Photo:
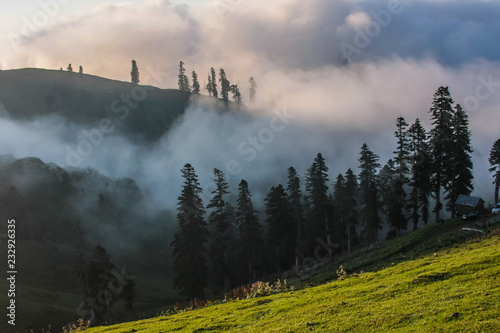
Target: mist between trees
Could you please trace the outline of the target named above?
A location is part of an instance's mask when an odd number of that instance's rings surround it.
[[[443,208],[456,217],[455,202],[460,194],[469,195],[473,190],[473,167],[468,116],[459,104],[455,105],[448,88],[443,86],[437,89],[429,113],[433,127],[428,132],[417,118],[411,127],[402,116],[397,118],[395,136],[398,145],[391,158],[382,166],[378,155],[364,143],[359,154],[359,175],[350,170],[337,176],[331,189],[327,163],[322,154],[318,154],[302,179],[293,166],[288,169],[286,185],[278,184],[271,187],[265,198],[264,220],[259,220],[259,213],[255,210],[248,183],[243,179],[239,184],[235,207],[225,200],[229,193],[229,186],[223,171],[214,168],[213,183],[210,202],[204,207],[202,197],[203,192],[193,166],[188,163],[181,170],[184,181],[182,192],[178,199],[178,230],[172,243],[176,278],[174,284],[190,298],[204,298],[208,289],[214,295],[238,285],[266,279],[271,274],[295,273],[300,274],[312,268],[303,263],[319,256],[318,241],[322,246],[328,260],[338,253],[349,253],[359,244],[370,244],[379,240],[380,231],[385,224],[389,226],[388,238],[398,237],[409,228],[415,231],[420,223],[440,222]],[[435,202],[431,208],[431,198]]]

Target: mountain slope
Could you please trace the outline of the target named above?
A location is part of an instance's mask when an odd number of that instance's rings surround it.
[[[40,69],[19,69],[15,70],[0,71],[0,101],[12,119],[28,119],[39,116],[54,115],[59,115],[74,123],[95,126],[104,118],[109,118],[117,121],[122,132],[129,136],[139,136],[150,141],[158,138],[167,131],[176,119],[183,114],[190,101],[191,94],[173,89],[163,89],[107,79],[91,75],[72,72]],[[197,96],[202,100],[210,100],[213,104],[213,99],[205,96]],[[221,108],[223,103],[217,103]]]
[[[453,248],[446,249],[420,259],[404,262],[377,272],[350,275],[346,279],[311,288],[259,298],[231,302],[168,316],[111,326],[94,328],[88,332],[141,332],[206,331],[265,332],[305,332],[311,331],[324,332],[343,331],[366,332],[396,331],[407,332],[433,331],[444,332],[499,331],[500,293],[500,232],[498,228],[488,236],[471,240]]]

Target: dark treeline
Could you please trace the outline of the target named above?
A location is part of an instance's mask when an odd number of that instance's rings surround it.
[[[329,169],[322,154],[318,153],[305,175],[301,177],[293,166],[287,170],[288,179],[286,184],[273,184],[265,199],[265,219],[259,222],[247,181],[240,180],[235,207],[225,201],[229,186],[222,171],[215,169],[213,179],[216,185],[209,203],[204,207],[201,197],[202,190],[193,166],[187,163],[182,170],[184,181],[182,193],[178,199],[178,215],[179,229],[172,243],[176,276],[175,284],[188,298],[204,298],[208,289],[213,296],[232,288],[293,269],[298,272],[306,267],[305,261],[317,255],[318,245],[322,245],[322,258],[328,258],[341,253],[350,253],[356,244],[370,244],[379,240],[379,233],[385,222],[389,227],[388,238],[397,237],[411,224],[414,231],[420,222],[426,224],[430,221],[429,210],[433,209],[436,221],[440,221],[443,207],[455,217],[455,201],[460,194],[470,194],[473,189],[470,131],[467,115],[459,104],[455,106],[447,87],[440,87],[436,92],[429,112],[433,128],[428,132],[417,118],[410,126],[403,117],[397,117],[395,135],[397,145],[392,158],[381,166],[379,157],[366,143],[362,145],[359,155],[358,175],[350,168],[332,180],[328,176]],[[214,81],[209,74],[208,88],[212,95],[218,96]],[[436,205],[430,208],[431,197]]]

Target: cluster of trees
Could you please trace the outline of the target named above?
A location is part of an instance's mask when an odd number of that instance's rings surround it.
[[[73,72],[72,64],[71,63],[69,64],[68,65],[66,69],[69,72]],[[79,66],[79,73],[82,74],[83,74],[83,67],[81,66]],[[63,69],[61,66],[60,70],[62,71]]]
[[[225,102],[229,102],[229,94],[232,94],[233,101],[239,104],[242,104],[242,96],[237,84],[231,84],[223,68],[220,68],[219,73],[219,78],[217,79],[215,70],[212,66],[208,75],[205,88],[208,92],[209,96],[219,98]],[[201,86],[196,72],[192,70],[191,77],[192,85],[187,75],[184,62],[180,61],[179,65],[178,82],[178,87],[180,91],[196,94],[201,94]],[[249,91],[250,103],[254,103],[256,99],[256,91],[257,85],[254,78],[250,77],[249,82],[250,86]],[[137,84],[140,82],[139,77],[139,72],[136,61],[132,59],[131,82]],[[219,93],[217,81],[220,83],[220,96]]]
[[[318,153],[305,176],[305,194],[302,193],[301,180],[295,168],[289,167],[286,187],[280,184],[271,187],[265,199],[265,222],[261,224],[253,204],[247,182],[243,179],[239,185],[236,207],[223,200],[228,193],[228,185],[221,170],[214,169],[214,180],[217,185],[212,198],[206,207],[210,212],[206,221],[204,206],[200,195],[202,191],[194,169],[189,163],[182,170],[184,181],[183,190],[178,202],[178,214],[179,230],[173,242],[174,268],[177,275],[175,283],[189,297],[203,297],[207,286],[216,293],[236,285],[250,282],[267,274],[283,272],[293,267],[299,268],[303,259],[312,256],[319,243],[323,243],[328,256],[341,251],[350,252],[353,245],[360,242],[371,243],[377,241],[384,219],[390,227],[389,237],[398,237],[411,221],[415,230],[420,221],[427,224],[429,220],[430,198],[435,198],[434,210],[436,221],[440,221],[440,213],[443,208],[443,193],[447,210],[455,217],[455,203],[459,194],[470,194],[473,189],[470,135],[468,117],[460,105],[454,105],[447,87],[441,87],[435,92],[430,112],[433,128],[427,132],[418,119],[410,126],[403,117],[397,118],[395,136],[398,144],[393,156],[383,167],[379,162],[379,156],[370,150],[366,143],[362,145],[359,157],[359,175],[350,170],[337,176],[330,193],[329,169],[322,154]]]

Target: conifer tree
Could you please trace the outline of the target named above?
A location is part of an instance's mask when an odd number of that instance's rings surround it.
[[[430,137],[431,151],[430,155],[432,160],[432,185],[434,196],[436,203],[435,207],[433,211],[436,217],[436,222],[440,220],[440,213],[443,206],[441,199],[441,192],[444,186],[446,186],[450,176],[449,160],[452,149],[452,136],[453,102],[448,87],[440,86],[434,95],[432,106],[430,110],[433,128],[430,132]]]
[[[242,104],[242,97],[238,87],[238,85],[234,84],[236,85],[231,85],[230,89],[233,95],[233,100],[238,104]]]
[[[236,216],[239,227],[239,232],[241,248],[241,255],[243,263],[246,268],[247,276],[246,281],[250,282],[256,279],[256,271],[258,264],[259,248],[262,244],[262,229],[260,225],[252,202],[248,184],[245,180],[241,180],[238,191]]]
[[[348,253],[351,253],[352,246],[356,238],[356,227],[358,223],[357,204],[357,199],[358,195],[359,187],[356,176],[351,169],[348,169],[346,173],[344,178],[345,180],[343,192],[343,219],[346,230],[347,236],[347,249]]]
[[[98,244],[93,251],[93,255],[88,266],[88,276],[91,299],[95,300],[100,299],[105,301],[100,303],[103,307],[100,309],[95,309],[95,318],[98,323],[104,323],[111,310],[115,300],[112,293],[109,290],[108,286],[114,278],[112,272],[115,268],[114,264],[111,263],[109,255],[103,247]],[[90,308],[92,308],[91,304],[88,304]]]
[[[382,222],[379,216],[380,205],[378,195],[378,184],[377,169],[380,168],[379,160],[379,156],[371,151],[366,143],[364,143],[361,149],[359,161],[360,175],[359,173],[360,192],[361,204],[362,202],[361,213],[364,224],[365,239],[369,242],[374,242],[378,240],[378,231],[382,226]]]
[[[210,78],[209,83],[211,83],[211,90],[210,88],[212,95],[216,98],[218,98],[217,81],[216,76],[215,69],[212,67],[210,71]]]
[[[178,83],[179,89],[180,91],[189,92],[191,91],[191,89],[189,85],[189,81],[188,78],[185,73],[185,70],[183,61],[180,61],[179,66]]]
[[[302,202],[302,193],[300,183],[300,179],[296,170],[294,167],[290,167],[288,171],[287,192],[291,210],[293,224],[296,229],[296,247],[295,251],[296,253],[295,264],[298,268],[301,264],[301,260],[304,256],[304,246],[305,248],[304,239],[304,214]]]
[[[265,199],[266,203],[266,213],[267,217],[266,221],[268,229],[268,243],[271,248],[275,250],[277,272],[280,273],[288,269],[293,265],[294,259],[295,241],[296,235],[293,221],[292,210],[289,203],[287,195],[282,185],[272,187]]]
[[[399,171],[394,161],[391,158],[381,170],[378,177],[382,202],[381,202],[384,209],[387,220],[392,229],[390,233],[391,237],[399,237],[402,229],[406,231],[407,225],[407,221],[402,209],[399,199],[402,195],[404,190],[401,183],[401,179],[399,177]]]
[[[450,173],[446,187],[448,193],[445,199],[447,199],[447,209],[452,213],[452,218],[456,216],[456,207],[455,202],[460,194],[469,195],[473,189],[473,175],[472,173],[473,165],[471,153],[473,152],[471,143],[468,116],[459,103],[455,107],[455,112],[452,119],[452,134],[451,141],[452,141],[450,158],[447,162]]]
[[[69,64],[67,68],[68,73],[69,72],[73,72],[73,69],[71,64]]]
[[[430,146],[428,142],[428,136],[426,130],[421,124],[419,119],[417,118],[414,124],[412,124],[408,132],[410,140],[410,156],[411,176],[410,183],[411,189],[409,203],[410,213],[410,217],[413,223],[413,230],[416,230],[421,217],[426,226],[427,225],[429,216],[429,197],[431,193],[431,169]]]
[[[131,82],[135,84],[137,84],[140,82],[139,77],[139,72],[136,61],[134,60],[132,60],[132,64],[131,75]]]
[[[345,203],[345,179],[342,174],[338,174],[336,181],[333,188],[333,216],[334,224],[337,228],[335,230],[335,235],[342,245],[342,249],[344,249],[347,238],[346,227],[345,215],[346,213],[344,205]]]
[[[251,76],[249,80],[250,86],[249,93],[250,103],[253,104],[255,103],[256,99],[256,91],[257,85],[255,79],[252,77]]]
[[[190,164],[186,164],[181,171],[184,179],[182,194],[178,197],[178,210],[177,219],[179,223],[179,228],[171,245],[173,247],[174,267],[176,274],[174,282],[174,286],[180,288],[185,295],[191,299],[196,298],[203,298],[207,279],[207,266],[205,252],[205,247],[208,232],[206,223],[203,217],[205,212],[200,194],[203,192],[194,169]]]
[[[220,68],[219,77],[219,81],[221,85],[221,99],[226,102],[228,102],[229,98],[229,93],[231,86],[230,82],[227,78],[224,69]]]
[[[332,254],[331,242],[331,212],[332,206],[328,196],[328,168],[321,153],[318,153],[313,163],[309,169],[306,178],[306,190],[308,191],[311,202],[311,211],[309,215],[309,226],[310,230],[309,237],[310,245],[312,246],[317,237],[322,237],[326,236],[327,240],[329,254],[330,258]]]
[[[215,284],[216,288],[215,292],[217,293],[221,287],[223,287],[228,284],[229,276],[228,268],[226,264],[225,252],[227,247],[227,243],[229,238],[228,231],[230,223],[227,212],[224,197],[228,192],[228,185],[225,179],[224,172],[214,168],[214,179],[216,186],[215,190],[212,192],[213,196],[206,208],[213,208],[213,209],[208,218],[210,227],[213,235],[209,251],[211,262],[210,273],[211,271],[211,277]]]
[[[207,79],[207,83],[205,87],[208,92],[209,96],[212,96],[213,92],[212,91],[212,79],[210,75],[210,74],[209,72]]]
[[[200,94],[200,85],[198,80],[198,76],[196,72],[194,71],[192,71],[192,93],[195,94]]]
[[[499,139],[494,142],[494,143],[491,149],[489,159],[490,167],[489,171],[494,173],[493,178],[494,176],[494,181],[493,183],[495,184],[494,195],[495,205],[500,202],[499,201],[500,176],[500,139]]]
[[[79,74],[83,74],[83,67],[81,66],[79,66]]]
[[[396,125],[397,129],[394,136],[397,138],[397,150],[393,152],[395,155],[394,162],[394,166],[396,174],[391,186],[393,191],[396,195],[394,198],[395,202],[391,203],[392,208],[391,216],[398,220],[394,220],[392,224],[396,231],[396,236],[399,236],[401,229],[406,229],[407,225],[407,219],[405,213],[407,210],[407,204],[406,199],[407,195],[405,187],[409,182],[408,174],[409,172],[408,162],[409,164],[409,146],[410,144],[407,129],[408,124],[403,117],[398,117]]]

